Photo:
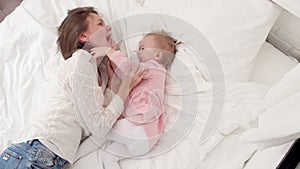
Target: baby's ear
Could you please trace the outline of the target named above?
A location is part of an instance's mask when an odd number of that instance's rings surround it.
[[[158,51],[157,53],[156,51],[156,54],[154,58],[156,61],[160,61],[163,57],[163,52],[162,51]]]

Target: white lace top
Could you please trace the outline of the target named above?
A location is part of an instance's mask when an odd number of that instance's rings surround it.
[[[119,96],[115,95],[107,106],[104,99],[105,97],[103,93],[110,93],[103,90],[105,90],[98,85],[98,71],[97,67],[100,67],[100,73],[105,69],[102,62],[99,66],[89,53],[83,50],[79,50],[72,55],[73,56],[65,61],[60,70],[58,76],[58,83],[50,92],[52,96],[50,102],[50,111],[46,112],[44,117],[37,123],[30,126],[29,133],[25,133],[25,140],[36,138],[41,140],[44,144],[56,154],[72,163],[74,161],[77,149],[82,139],[83,138],[92,134],[96,136],[104,136],[111,128],[114,123],[120,115],[123,109],[123,101]],[[102,86],[106,86],[107,82],[107,77],[105,73],[101,73]]]

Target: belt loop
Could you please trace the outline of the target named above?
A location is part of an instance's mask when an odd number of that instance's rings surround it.
[[[30,146],[32,146],[32,145],[35,140],[30,140],[26,142],[28,143],[27,144]]]

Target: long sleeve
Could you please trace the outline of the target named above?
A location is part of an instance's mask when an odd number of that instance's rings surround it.
[[[121,98],[117,95],[114,96],[109,104],[104,109],[104,99],[103,90],[98,86],[98,82],[97,65],[95,60],[91,60],[91,55],[88,53],[81,52],[81,54],[74,57],[77,57],[74,69],[74,72],[72,80],[72,97],[77,116],[86,129],[88,129],[93,135],[98,136],[102,136],[107,133],[123,111],[123,102]]]

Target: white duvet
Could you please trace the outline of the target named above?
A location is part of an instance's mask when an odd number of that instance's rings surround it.
[[[181,99],[187,99],[186,108],[182,111],[173,111],[181,108],[178,103],[176,92],[172,86],[167,86],[167,93],[169,113],[169,126],[160,143],[150,155],[154,157],[138,159],[126,159],[121,162],[122,168],[133,169],[143,168],[148,169],[181,169],[186,168],[221,169],[225,168],[232,169],[243,168],[244,164],[256,150],[255,146],[241,142],[237,139],[242,131],[250,126],[250,122],[257,118],[261,111],[261,101],[267,90],[266,86],[251,82],[245,82],[250,77],[243,77],[240,83],[240,71],[229,70],[230,78],[236,82],[226,84],[206,81],[212,78],[204,70],[203,61],[197,55],[191,56],[191,52],[186,52],[182,50],[180,60],[189,70],[189,77],[184,76],[185,74],[175,69],[172,73],[176,74],[181,83],[190,83],[182,80],[192,78],[197,86],[192,90],[183,87],[181,92],[185,94]],[[57,52],[56,41],[56,29],[66,14],[67,10],[80,6],[95,6],[106,16],[106,20],[111,21],[120,17],[128,12],[128,14],[153,11],[139,3],[143,1],[119,1],[93,0],[87,1],[79,0],[69,1],[49,0],[45,1],[39,0],[25,0],[17,9],[0,24],[0,48],[1,52],[0,65],[0,151],[4,150],[19,134],[28,123],[33,122],[34,117],[44,108],[39,107],[52,79],[62,61],[61,55]],[[252,9],[262,12],[262,24],[252,23],[250,29],[243,26],[236,29],[237,35],[232,31],[229,35],[218,30],[215,35],[209,30],[209,26],[203,28],[209,41],[214,43],[207,45],[209,49],[215,49],[215,51],[205,53],[207,57],[217,54],[225,57],[238,56],[243,63],[250,63],[248,67],[241,72],[246,75],[251,72],[243,72],[251,68],[254,55],[258,52],[260,46],[280,11],[266,0],[262,4],[258,1],[239,1],[237,9],[243,5]],[[73,168],[85,169],[90,168],[101,168],[101,153],[96,151],[76,162]],[[222,98],[219,103],[221,107],[219,114],[211,114],[213,98]],[[194,22],[198,17],[194,14],[190,16],[186,13],[184,19],[197,26],[198,22]],[[231,66],[225,65],[227,69],[231,67],[238,70],[241,65],[232,64]],[[231,63],[234,58],[226,58],[221,64]],[[247,33],[251,33],[251,29],[258,31],[255,26],[259,25],[259,31],[252,35]],[[231,45],[228,38],[239,36]],[[193,1],[187,1],[185,11],[191,5]],[[125,49],[131,49],[129,42],[125,42]],[[205,1],[199,1],[198,5],[207,5]],[[245,41],[253,44],[241,47]],[[209,14],[213,19],[217,19],[217,15]],[[222,1],[225,7],[231,3]],[[255,20],[257,16],[253,15],[249,19]],[[196,102],[188,99],[197,97]],[[242,40],[244,34],[247,38]],[[216,30],[215,25],[210,25]],[[243,34],[244,27],[247,31]],[[219,0],[213,0],[212,4]],[[176,33],[180,37],[181,33]],[[258,40],[254,38],[259,36]],[[233,52],[238,49],[237,53]],[[210,116],[211,120],[207,121]],[[189,35],[192,39],[193,35]]]
[[[242,136],[241,139],[248,142],[252,143],[256,143],[261,149],[270,147],[276,145],[280,145],[291,141],[296,139],[300,137],[300,123],[299,125],[300,118],[299,111],[300,107],[298,103],[300,98],[300,81],[298,80],[300,73],[300,66],[299,64],[286,73],[282,79],[273,86],[271,88],[266,95],[263,101],[263,105],[264,111],[259,118],[259,123],[257,127],[252,129],[247,130]]]

